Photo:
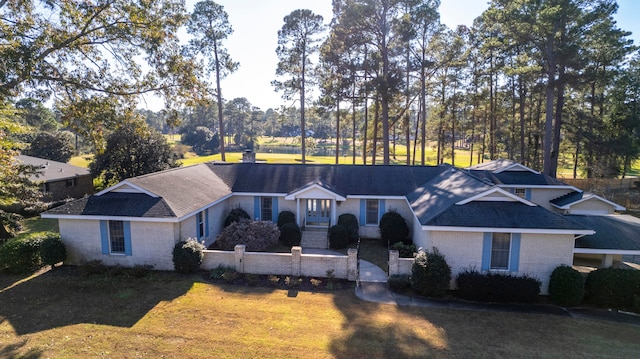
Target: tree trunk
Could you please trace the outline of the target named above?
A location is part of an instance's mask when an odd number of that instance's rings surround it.
[[[335,164],[339,164],[339,160],[340,138],[340,102],[339,97],[336,103],[336,139],[335,160]]]
[[[226,161],[225,150],[225,136],[223,114],[223,106],[221,93],[220,74],[220,64],[218,58],[217,43],[218,42],[214,41],[214,49],[216,78],[217,98],[218,116],[220,144],[221,161]]]

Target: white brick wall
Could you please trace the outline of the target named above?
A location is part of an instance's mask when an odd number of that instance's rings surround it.
[[[452,275],[451,288],[455,288],[455,278],[461,272],[468,269],[472,269],[481,270],[482,254],[483,233],[473,232],[445,232],[433,231],[429,234],[432,239],[432,246],[437,248],[440,253],[444,255],[447,262],[452,270]],[[433,248],[424,248],[429,252]]]

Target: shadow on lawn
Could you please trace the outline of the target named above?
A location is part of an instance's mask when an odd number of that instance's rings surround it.
[[[124,274],[116,276],[102,275],[83,276],[76,267],[64,266],[53,270],[47,271],[35,276],[16,281],[13,285],[5,285],[0,291],[0,320],[9,322],[18,335],[32,333],[73,324],[86,323],[124,327],[131,327],[162,301],[170,301],[187,293],[198,278],[176,274],[171,272],[153,272],[142,278],[137,278]],[[4,353],[0,352],[0,357],[4,357]]]

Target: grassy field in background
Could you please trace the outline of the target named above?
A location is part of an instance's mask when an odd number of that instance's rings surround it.
[[[311,292],[207,283],[198,275],[188,276],[167,272],[154,272],[143,278],[110,275],[82,275],[74,268],[64,267],[27,277],[1,276],[0,282],[0,357],[9,358],[125,357],[292,358],[386,358],[393,357],[416,358],[480,358],[500,357],[507,358],[540,357],[571,358],[630,358],[638,356],[640,327],[608,322],[549,315],[475,311],[399,306],[365,302],[355,296],[353,288],[328,292]]]

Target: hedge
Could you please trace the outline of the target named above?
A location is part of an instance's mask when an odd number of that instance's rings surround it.
[[[549,294],[551,301],[555,304],[563,306],[577,306],[581,304],[584,296],[585,286],[584,276],[570,266],[563,265],[554,269],[550,277],[549,288]]]
[[[607,268],[602,268],[593,271],[588,274],[585,284],[585,301],[600,307],[623,309],[632,309],[636,311],[640,310],[639,303],[636,303],[640,295],[640,271],[629,269]]]
[[[467,270],[457,275],[456,282],[458,288],[457,292],[457,296],[463,299],[486,302],[530,303],[536,302],[539,296],[541,283],[538,279],[526,275],[520,276],[493,272],[483,273],[473,270]]]

